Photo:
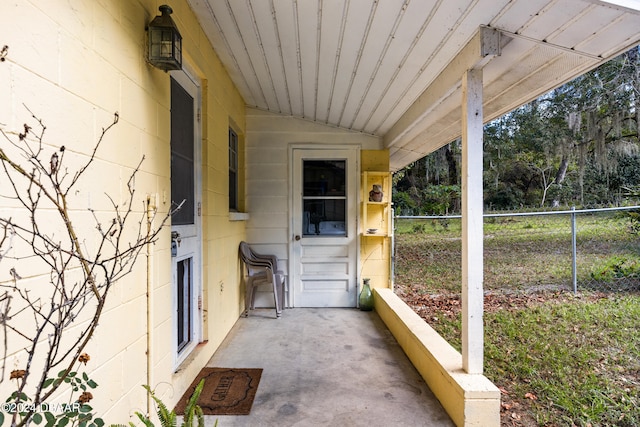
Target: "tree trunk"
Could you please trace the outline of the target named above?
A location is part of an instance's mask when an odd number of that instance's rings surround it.
[[[447,144],[445,153],[448,166],[448,171],[449,185],[457,185],[458,183],[457,162],[454,154],[452,148]]]
[[[568,155],[564,154],[561,160],[560,165],[556,174],[554,182],[556,185],[560,185],[564,182],[569,164],[569,160]],[[558,207],[560,204],[560,200],[556,196],[552,202],[552,207]]]
[[[561,185],[565,179],[569,163],[569,159],[567,155],[563,155],[559,168],[556,175],[554,183],[558,185]]]

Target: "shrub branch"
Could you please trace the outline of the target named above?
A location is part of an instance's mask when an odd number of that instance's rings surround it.
[[[158,213],[148,197],[140,203],[142,209],[134,211],[136,202],[135,179],[140,172],[144,155],[126,181],[127,199],[120,203],[106,193],[111,217],[105,221],[93,208],[87,208],[95,224],[95,233],[78,228],[83,209],[74,205],[77,183],[87,179],[87,172],[95,161],[99,149],[105,142],[106,134],[118,123],[119,117],[115,112],[113,120],[101,133],[92,151],[75,171],[68,170],[66,163],[68,152],[64,146],[54,149],[43,143],[46,129],[42,121],[32,114],[36,129],[25,123],[22,132],[10,133],[1,128],[0,152],[1,176],[9,185],[3,185],[0,197],[15,201],[25,213],[14,219],[0,216],[0,255],[1,269],[10,260],[15,264],[9,271],[11,279],[0,283],[0,326],[3,334],[4,350],[0,381],[4,380],[8,347],[25,350],[26,358],[19,370],[12,371],[12,379],[16,380],[15,398],[17,403],[26,394],[35,408],[44,403],[63,386],[80,362],[86,363],[89,357],[84,352],[95,332],[113,284],[133,271],[138,256],[155,241],[170,217],[171,211],[157,219]],[[43,266],[49,278],[38,281],[38,285],[28,285],[21,275],[34,277],[34,265]],[[13,413],[12,426],[28,425],[34,413]],[[18,253],[17,245],[30,249]],[[55,213],[55,221],[43,215]],[[55,377],[53,369],[61,369]],[[25,321],[27,312],[31,321]]]

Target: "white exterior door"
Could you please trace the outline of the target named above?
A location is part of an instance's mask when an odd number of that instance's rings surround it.
[[[358,150],[332,147],[317,149],[294,148],[292,156],[293,177],[292,186],[292,259],[290,287],[293,291],[293,307],[355,307],[357,298],[357,245],[358,185],[359,179]]]
[[[180,205],[180,209],[172,215],[172,224],[171,228],[172,244],[171,264],[172,268],[173,330],[174,365],[181,363],[201,340],[202,323],[201,304],[201,241],[200,228],[201,187],[200,154],[201,146],[200,128],[197,116],[200,100],[198,87],[191,77],[181,70],[171,74],[171,197],[173,209]]]

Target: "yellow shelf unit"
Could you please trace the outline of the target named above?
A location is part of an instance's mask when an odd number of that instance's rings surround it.
[[[391,184],[391,174],[388,172],[366,171],[362,173],[362,215],[361,232],[363,236],[372,237],[385,237],[390,236],[392,232],[391,227],[391,197],[392,193]],[[375,201],[370,198],[370,193],[375,185],[381,187],[382,193],[382,197],[380,201]]]

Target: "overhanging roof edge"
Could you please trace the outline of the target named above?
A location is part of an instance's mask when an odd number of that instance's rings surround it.
[[[459,89],[462,76],[468,69],[480,68],[487,64],[493,57],[500,55],[501,48],[505,43],[501,39],[500,31],[482,25],[475,34],[450,63],[445,66],[444,68],[385,135],[383,140],[385,148],[391,147],[403,139],[413,139],[412,132],[417,125],[439,104],[439,100],[449,97],[451,93]]]
[[[592,3],[609,6],[614,8],[633,13],[640,14],[640,2],[637,0],[587,0]]]

